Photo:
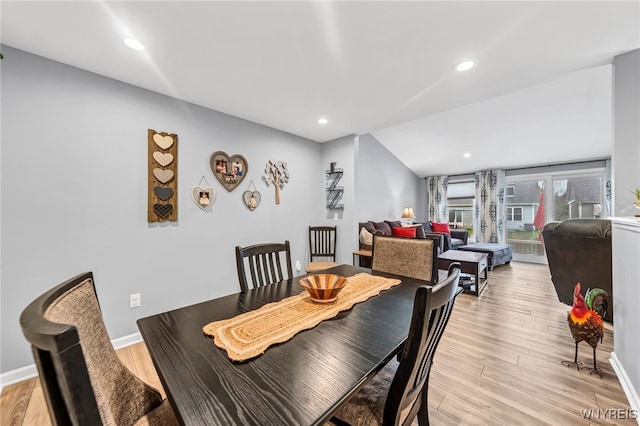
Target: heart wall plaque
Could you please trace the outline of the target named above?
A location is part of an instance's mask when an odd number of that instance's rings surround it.
[[[228,192],[232,192],[242,181],[245,177],[248,171],[248,164],[246,160],[243,156],[238,154],[230,156],[224,152],[218,151],[211,155],[210,160],[210,166],[214,175],[219,182]]]
[[[246,206],[252,211],[256,209],[260,203],[261,199],[261,195],[259,191],[254,191],[246,190],[243,194],[243,200]]]
[[[148,223],[178,220],[178,193],[177,189],[178,171],[178,135],[172,133],[158,132],[152,129],[148,129],[148,156],[147,167],[148,171],[147,212]]]
[[[204,187],[198,186],[192,187],[192,197],[195,204],[203,210],[210,206],[215,202],[216,198],[216,192],[214,188],[209,186]]]

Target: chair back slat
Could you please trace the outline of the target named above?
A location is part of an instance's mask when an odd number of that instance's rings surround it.
[[[241,290],[242,292],[249,290],[249,285],[246,274],[245,259],[248,259],[251,282],[251,287],[256,288],[289,279],[293,276],[291,262],[290,245],[288,240],[283,243],[276,243],[260,244],[244,247],[236,246],[236,257],[237,269]],[[286,267],[286,276],[283,270],[283,262],[280,257],[284,257],[284,263]]]
[[[372,271],[381,272],[434,282],[438,280],[437,265],[437,250],[438,240],[430,238],[418,239],[386,236],[374,235],[372,254]]]
[[[309,245],[310,261],[312,261],[317,257],[334,260],[336,260],[336,247],[337,243],[336,234],[336,226],[309,226]]]

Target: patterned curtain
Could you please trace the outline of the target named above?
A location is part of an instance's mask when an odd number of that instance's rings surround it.
[[[442,222],[448,222],[447,205],[447,192],[448,176],[426,177],[427,186],[426,203],[427,221]]]
[[[475,173],[475,187],[476,185],[474,220],[474,231],[477,242],[502,243],[506,243],[506,190],[505,185],[506,179],[504,170],[489,170]]]

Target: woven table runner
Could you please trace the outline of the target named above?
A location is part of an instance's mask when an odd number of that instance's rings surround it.
[[[256,310],[244,313],[229,319],[212,322],[204,326],[203,330],[205,334],[214,338],[214,342],[217,347],[226,350],[229,358],[234,361],[244,361],[262,354],[271,345],[284,342],[290,339],[299,332],[314,327],[324,320],[334,318],[339,312],[351,309],[357,303],[363,302],[385,290],[400,284],[400,280],[376,276],[365,273],[361,273],[347,278],[347,283],[333,303],[318,303],[311,301],[307,292],[286,298],[280,301],[267,304]]]

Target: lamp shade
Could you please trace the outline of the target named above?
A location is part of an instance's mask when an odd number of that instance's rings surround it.
[[[414,218],[416,217],[411,207],[405,207],[403,210],[402,216],[400,217],[405,218]]]

